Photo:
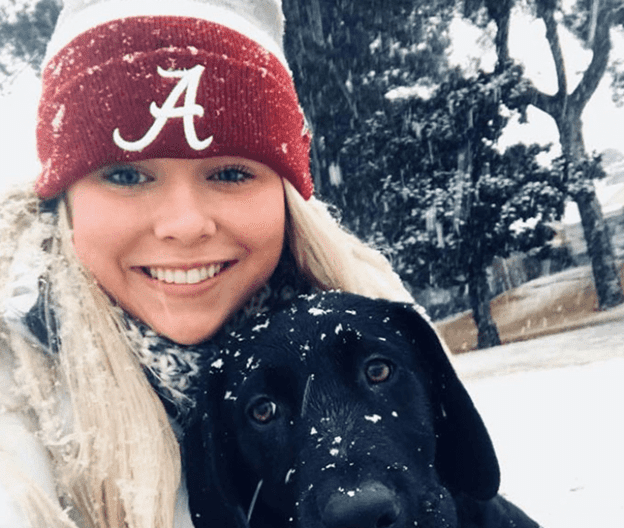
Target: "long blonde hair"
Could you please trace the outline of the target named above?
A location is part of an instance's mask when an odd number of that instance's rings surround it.
[[[335,289],[371,297],[403,302],[413,302],[413,298],[405,287],[387,259],[377,250],[365,244],[358,238],[344,229],[332,216],[327,205],[313,196],[306,202],[289,182],[284,180],[288,217],[287,229],[290,246],[300,270],[315,284],[325,290]]]
[[[54,309],[59,319],[59,351],[54,361],[47,357],[35,343],[26,339],[18,332],[11,332],[9,346],[16,356],[19,367],[16,374],[17,381],[37,416],[42,439],[54,460],[60,496],[65,502],[74,506],[73,517],[80,519],[79,525],[97,528],[172,528],[176,494],[180,481],[180,458],[179,447],[163,406],[144,375],[131,347],[118,312],[78,261],[73,246],[66,206],[60,201],[54,239],[44,241],[49,247],[47,276],[54,295]],[[29,492],[17,497],[33,526],[58,527],[76,526],[58,503],[54,504],[32,484]],[[36,230],[41,228],[33,202],[23,201],[31,210],[31,223],[25,226],[20,238],[31,243]],[[70,400],[70,429],[58,419],[63,415],[63,400]]]
[[[31,408],[37,416],[44,443],[53,457],[61,496],[74,506],[74,519],[79,519],[79,525],[95,528],[168,528],[172,526],[176,494],[180,480],[180,458],[179,447],[162,405],[143,373],[124,331],[117,310],[78,261],[73,247],[69,215],[64,202],[60,200],[53,240],[44,242],[49,246],[47,267],[60,327],[58,359],[53,360],[31,341],[14,332],[10,333],[10,346],[20,366],[17,377]],[[399,301],[414,302],[391,266],[383,256],[340,227],[323,202],[315,198],[305,201],[288,181],[284,181],[288,215],[287,234],[291,250],[302,273],[321,289],[335,289]],[[19,240],[30,238],[40,226],[37,199],[31,192],[9,198],[13,217],[4,219],[15,231],[13,246],[9,243],[0,262],[4,285],[10,284],[10,273],[5,264],[9,257],[20,258]],[[77,526],[59,505],[48,498],[33,483],[27,483],[29,492],[20,496],[33,526],[64,528]],[[64,429],[59,417],[63,395],[69,396],[72,412],[70,430]]]

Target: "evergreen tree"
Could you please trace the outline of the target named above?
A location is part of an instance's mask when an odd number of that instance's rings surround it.
[[[350,136],[361,131],[369,117],[378,110],[389,111],[390,103],[384,95],[396,86],[411,86],[417,81],[424,84],[436,82],[446,69],[445,51],[448,44],[447,26],[452,16],[453,0],[437,0],[430,2],[407,0],[311,0],[304,2],[297,0],[282,0],[287,23],[285,41],[286,52],[303,106],[313,131],[313,172],[318,193],[344,210],[361,207],[357,195],[352,195],[352,181],[344,181],[357,176],[345,174],[340,149]],[[365,182],[354,181],[353,186],[357,187]]]
[[[46,47],[56,23],[61,7],[61,0],[38,0],[34,2],[28,2],[12,0],[8,5],[0,6],[0,74],[5,80],[9,79],[24,67],[31,67],[38,71],[44,56]],[[0,88],[3,83],[0,79]]]
[[[501,63],[495,74],[467,80],[455,71],[430,100],[424,102],[417,97],[419,87],[434,90],[449,72],[444,53],[449,42],[448,25],[455,13],[455,3],[400,1],[382,6],[379,1],[313,0],[303,5],[293,0],[286,0],[287,30],[287,50],[304,107],[315,133],[314,154],[317,189],[338,207],[345,223],[361,236],[386,248],[403,277],[414,288],[433,282],[439,285],[468,283],[482,347],[497,343],[498,335],[489,311],[489,292],[485,284],[485,273],[494,256],[505,256],[510,250],[539,246],[553,233],[544,224],[561,213],[564,195],[549,183],[542,188],[534,179],[557,180],[535,163],[539,148],[518,149],[506,155],[520,159],[524,154],[532,178],[512,180],[511,168],[519,169],[493,147],[506,121],[499,112],[502,99],[520,109],[527,107],[522,101],[514,102],[526,87],[520,70]],[[497,205],[482,202],[487,184],[502,178],[516,183],[506,185],[510,195]],[[538,218],[536,229],[526,230],[521,238],[508,229],[515,221]],[[509,17],[509,0],[489,7],[501,26]],[[506,37],[501,29],[496,40],[499,56],[508,56]],[[513,207],[509,204],[526,195],[534,209]],[[387,95],[400,89],[414,96],[392,101]],[[540,192],[551,198],[549,207],[538,208]]]
[[[416,289],[429,284],[447,288],[456,285],[466,285],[478,333],[479,348],[501,343],[489,309],[490,294],[485,272],[496,257],[505,257],[514,251],[537,251],[555,234],[548,224],[562,215],[566,193],[561,171],[542,167],[536,159],[547,147],[516,145],[501,153],[494,146],[508,120],[501,112],[501,102],[514,99],[523,88],[522,70],[516,66],[503,71],[466,78],[456,71],[427,100],[411,98],[396,104],[393,114],[380,112],[368,121],[370,133],[354,137],[344,147],[344,157],[353,161],[350,171],[383,175],[383,188],[375,192],[367,189],[374,205],[365,218],[350,224],[357,226],[360,234],[385,247],[405,281]],[[372,150],[382,153],[377,164],[368,163],[368,155]]]

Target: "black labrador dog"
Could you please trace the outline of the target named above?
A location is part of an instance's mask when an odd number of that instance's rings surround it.
[[[196,527],[225,528],[495,528],[533,528],[539,526],[518,508],[499,495],[499,467],[489,435],[466,390],[457,377],[433,329],[412,306],[339,293],[329,293],[301,298],[293,307],[271,317],[255,319],[244,332],[231,336],[207,374],[201,421],[187,434],[186,457],[190,503]]]

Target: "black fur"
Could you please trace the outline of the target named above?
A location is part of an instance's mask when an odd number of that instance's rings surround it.
[[[255,319],[241,335],[231,337],[207,376],[201,421],[188,435],[186,447],[190,502],[196,527],[241,528],[407,528],[538,527],[523,512],[498,495],[499,469],[495,453],[485,426],[429,324],[410,306],[345,294],[331,293],[301,299],[293,308],[270,317]]]

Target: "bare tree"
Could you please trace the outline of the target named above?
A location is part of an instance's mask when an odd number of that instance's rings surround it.
[[[543,21],[546,29],[546,37],[555,68],[557,83],[557,92],[553,95],[542,92],[530,83],[526,83],[516,99],[517,106],[533,105],[553,118],[557,126],[562,153],[565,161],[564,175],[570,196],[577,203],[591,264],[600,308],[605,309],[621,304],[624,300],[618,267],[614,254],[610,234],[597,198],[593,180],[601,171],[598,160],[588,156],[584,142],[582,126],[582,114],[607,70],[612,46],[611,39],[611,29],[624,23],[624,2],[620,0],[578,0],[572,11],[566,14],[562,12],[560,3],[556,0],[526,0],[535,16]],[[466,2],[466,15],[471,16],[482,6],[497,26],[496,45],[498,56],[498,68],[504,68],[509,59],[508,40],[511,8],[521,2],[512,0],[472,0]],[[583,45],[592,52],[592,59],[575,88],[571,91],[566,78],[566,66],[560,40],[560,32],[562,25],[573,31]]]

